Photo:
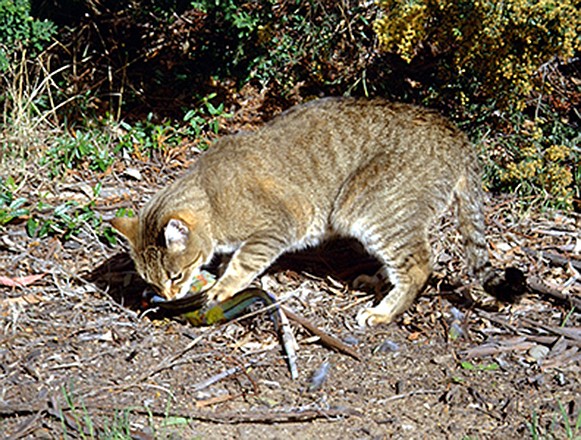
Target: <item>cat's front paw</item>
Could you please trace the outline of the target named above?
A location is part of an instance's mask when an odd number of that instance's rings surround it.
[[[392,314],[383,310],[378,307],[372,307],[370,308],[365,308],[360,310],[357,315],[356,320],[360,327],[371,327],[376,326],[382,324],[388,324],[393,321],[395,316]]]
[[[212,302],[213,303],[220,303],[225,301],[231,298],[236,292],[229,289],[224,288],[219,285],[216,285],[207,291],[208,303]]]

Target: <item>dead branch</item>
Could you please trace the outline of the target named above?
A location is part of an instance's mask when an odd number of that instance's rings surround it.
[[[286,410],[272,411],[224,412],[202,411],[172,411],[171,416],[187,418],[203,422],[222,424],[243,424],[247,423],[258,424],[288,423],[307,422],[319,419],[325,419],[329,421],[337,420],[347,418],[353,416],[362,416],[359,412],[353,409],[344,407],[321,409],[316,409],[294,408]],[[150,413],[157,417],[168,417],[167,410],[139,409],[133,410],[137,413],[148,415]],[[111,407],[109,408],[98,408],[112,412],[120,409]]]
[[[379,404],[383,404],[389,402],[408,398],[417,395],[439,394],[443,392],[443,390],[435,389],[420,389],[418,390],[414,390],[406,393],[396,394],[392,396],[382,399],[377,402]]]
[[[520,248],[526,253],[534,257],[546,258],[552,265],[556,266],[567,267],[569,264],[577,270],[581,271],[581,260],[571,259],[567,258],[560,255],[542,250],[539,251],[523,246]]]
[[[319,328],[306,319],[296,314],[287,308],[286,307],[282,307],[288,318],[301,325],[314,335],[319,337],[322,344],[333,350],[350,356],[359,361],[362,361],[360,354],[356,351],[338,339],[330,335]]]
[[[503,326],[513,331],[513,333],[529,337],[529,330],[538,333],[539,328],[550,334],[567,338],[568,343],[574,345],[581,347],[581,332],[578,328],[556,327],[545,325],[526,317],[519,317],[519,321],[523,322],[526,329],[517,328],[517,327],[507,322],[507,321],[492,314],[476,309],[475,311],[479,316]]]
[[[540,295],[549,297],[561,303],[567,304],[570,307],[574,307],[581,312],[581,300],[573,296],[562,293],[554,289],[550,288],[539,279],[534,277],[527,280],[528,286],[532,292]]]
[[[351,408],[342,407],[323,409],[302,408],[298,407],[275,411],[221,412],[202,410],[195,411],[174,409],[169,415],[166,409],[157,410],[152,408],[131,408],[131,412],[158,417],[181,417],[202,422],[222,424],[241,424],[250,423],[257,424],[290,423],[307,422],[319,419],[325,419],[329,421],[337,420],[355,416],[362,416],[359,412]],[[31,415],[40,411],[45,412],[48,407],[44,404],[0,404],[0,417],[11,417],[17,415]],[[126,409],[113,406],[94,406],[86,403],[85,410],[98,410],[110,413],[127,411]],[[61,414],[65,419],[65,424],[69,422],[67,415],[71,410],[67,408],[63,408],[58,411],[53,409],[47,413],[61,421]],[[76,422],[70,420],[72,428],[76,429]]]
[[[463,358],[469,359],[477,357],[479,358],[487,356],[492,356],[507,352],[520,351],[525,351],[537,344],[532,341],[528,341],[528,337],[518,337],[505,340],[491,341],[468,349],[461,352]]]
[[[557,327],[545,325],[526,317],[521,317],[520,320],[526,323],[527,327],[534,330],[541,329],[549,333],[567,338],[569,342],[581,347],[581,329],[577,328]]]

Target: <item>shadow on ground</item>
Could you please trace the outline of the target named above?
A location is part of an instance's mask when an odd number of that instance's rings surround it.
[[[367,254],[357,240],[340,239],[327,242],[318,247],[283,255],[266,272],[270,274],[282,273],[307,273],[314,277],[325,278],[330,277],[343,283],[351,283],[353,279],[362,274],[373,275],[380,267],[380,263],[375,259]],[[128,252],[120,252],[98,264],[85,278],[99,289],[107,294],[117,303],[133,310],[142,310],[147,307],[143,294],[148,285],[137,273],[133,262]],[[213,273],[219,273],[222,266],[227,263],[229,256],[216,259],[208,269]]]

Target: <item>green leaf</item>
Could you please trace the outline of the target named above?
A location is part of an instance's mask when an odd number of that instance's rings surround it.
[[[489,364],[481,365],[478,367],[480,370],[487,371],[494,371],[499,369],[500,368],[498,364],[496,363],[493,363]]]
[[[462,361],[460,365],[463,369],[468,370],[490,371],[498,370],[500,368],[498,364],[496,363],[484,364],[476,365],[468,361]]]
[[[26,198],[22,197],[15,200],[10,204],[10,208],[13,210],[17,210],[18,209],[22,206],[27,203],[28,200]]]
[[[186,425],[189,423],[189,419],[185,417],[173,416],[168,416],[163,422],[163,426],[167,426]]]
[[[27,235],[28,233],[29,237],[34,237],[38,229],[39,224],[37,220],[32,217],[30,217],[27,222],[26,225]]]
[[[474,370],[476,369],[475,365],[468,361],[462,361],[461,364],[460,364],[463,369],[468,370]]]

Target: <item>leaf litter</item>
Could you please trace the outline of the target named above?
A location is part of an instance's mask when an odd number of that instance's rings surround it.
[[[349,286],[358,274],[374,274],[378,264],[351,242],[334,242],[310,251],[283,257],[256,284],[285,299],[284,307],[317,330],[288,317],[296,340],[297,380],[293,380],[272,323],[265,312],[217,326],[198,328],[142,308],[141,292],[145,289],[123,247],[105,245],[86,229],[76,236],[78,247],[50,237],[35,239],[22,232],[23,224],[7,224],[4,229],[0,256],[0,431],[14,438],[60,438],[65,431],[83,437],[89,429],[102,434],[116,413],[127,411],[130,432],[151,438],[175,435],[183,438],[248,436],[331,439],[340,431],[345,438],[417,437],[444,438],[470,436],[485,438],[522,438],[530,433],[527,426],[534,412],[538,423],[548,429],[559,414],[560,401],[573,421],[580,408],[581,327],[580,323],[581,279],[579,275],[581,218],[576,213],[542,213],[518,214],[518,200],[491,198],[486,209],[492,260],[497,266],[517,266],[526,272],[531,292],[517,304],[509,305],[466,294],[471,288],[452,216],[444,216],[432,235],[435,266],[433,279],[411,309],[391,325],[362,331],[353,320],[357,309],[374,298]],[[162,168],[170,173],[160,180],[167,181],[183,167],[153,162],[124,164],[127,169],[138,170],[142,179],[136,186],[135,171],[115,179],[114,173],[103,177],[101,195],[93,208],[107,221],[120,208],[136,210],[164,182],[158,181]],[[161,422],[168,417],[187,421],[157,432],[150,418]],[[84,182],[94,188],[96,177],[83,176]]]

